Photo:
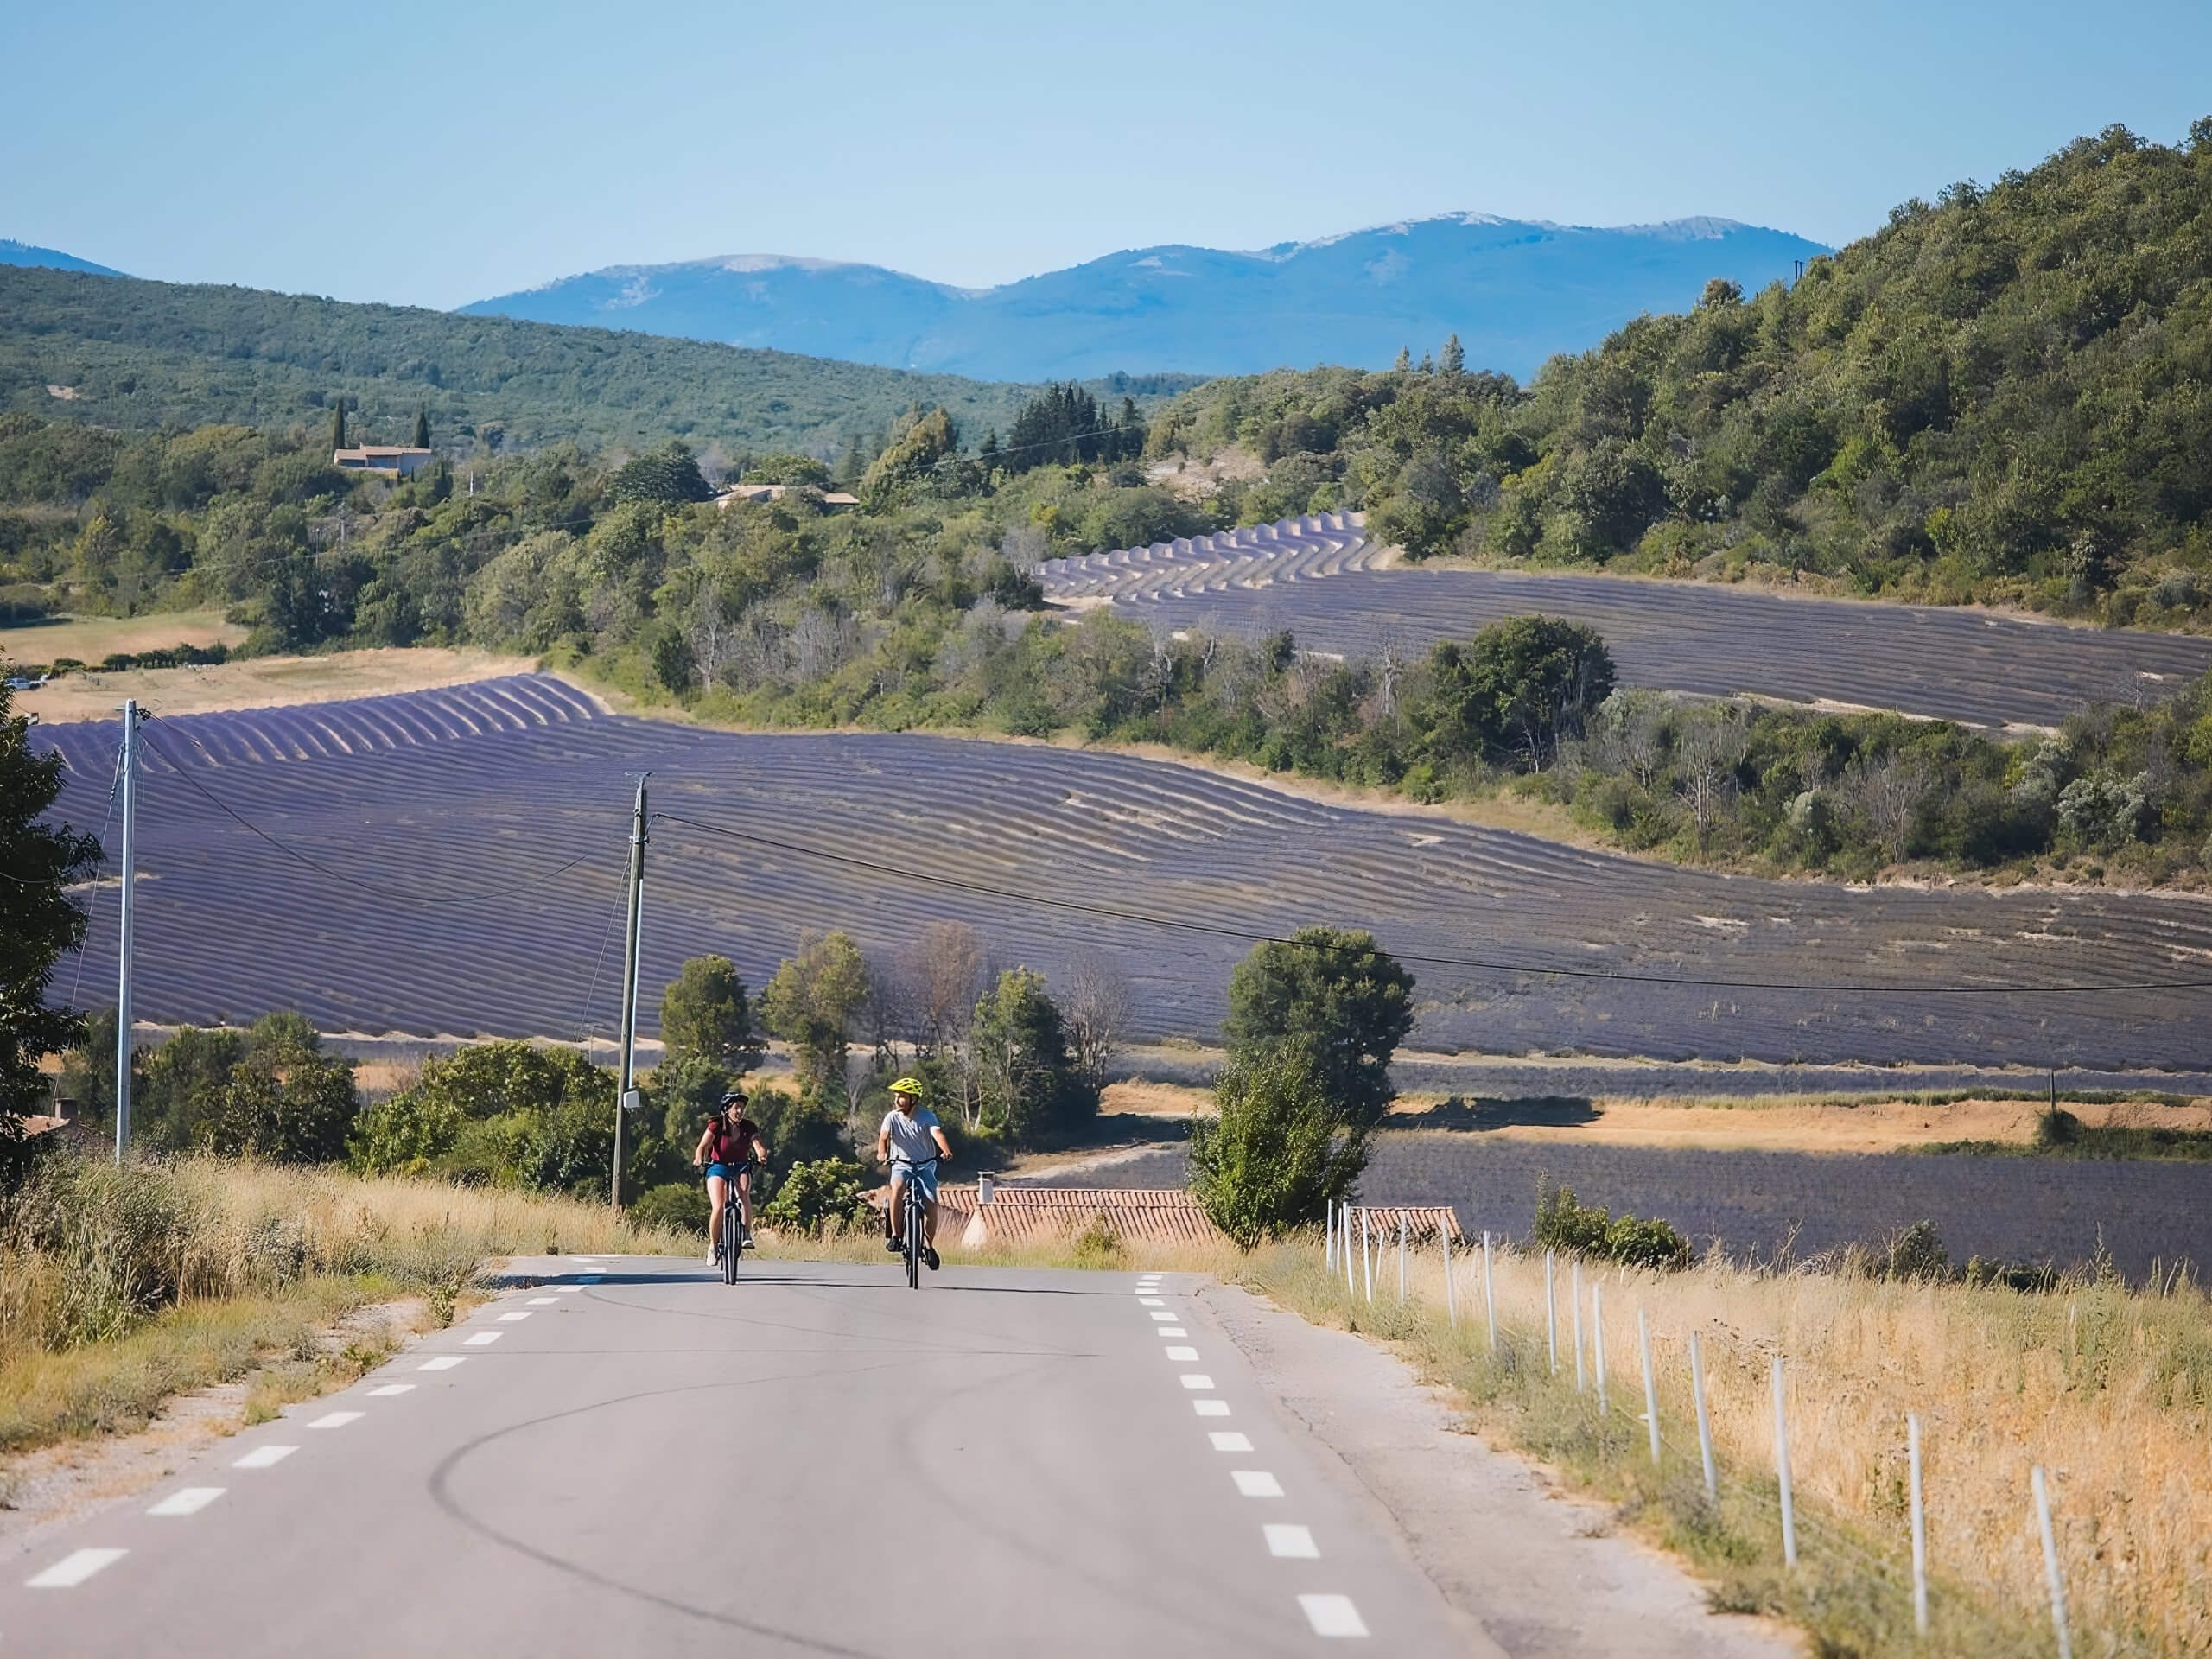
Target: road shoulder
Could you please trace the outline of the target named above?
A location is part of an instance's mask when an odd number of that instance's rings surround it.
[[[1456,1610],[1471,1618],[1510,1659],[1600,1659],[1629,1654],[1666,1659],[1792,1659],[1804,1651],[1791,1632],[1764,1621],[1709,1612],[1700,1586],[1671,1559],[1614,1531],[1608,1506],[1563,1495],[1539,1468],[1462,1429],[1443,1391],[1422,1386],[1402,1360],[1348,1333],[1321,1329],[1236,1287],[1211,1287],[1201,1294],[1221,1328],[1243,1354],[1274,1405],[1332,1454],[1324,1461],[1385,1516],[1408,1554]]]

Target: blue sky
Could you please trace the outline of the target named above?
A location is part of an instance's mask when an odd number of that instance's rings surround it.
[[[2039,0],[1808,7],[1679,0],[1226,4],[78,4],[10,8],[10,93],[0,122],[0,232],[146,276],[448,306],[602,265],[760,251],[862,260],[978,286],[1150,243],[1253,247],[1453,209],[1608,225],[1711,213],[1840,243],[1878,226],[1895,201],[2033,162],[2073,137],[2117,122],[2168,143],[2212,107],[2212,5],[2151,0],[2104,12]]]

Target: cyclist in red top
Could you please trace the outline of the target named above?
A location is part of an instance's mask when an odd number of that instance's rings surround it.
[[[731,1182],[734,1181],[738,1197],[742,1248],[753,1248],[750,1197],[752,1170],[756,1163],[764,1162],[770,1154],[757,1124],[743,1113],[747,1096],[740,1090],[723,1095],[719,1112],[709,1121],[695,1151],[694,1166],[705,1171],[710,1205],[709,1263],[720,1261],[722,1217]]]

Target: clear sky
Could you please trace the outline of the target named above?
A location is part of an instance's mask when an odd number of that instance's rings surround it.
[[[497,3],[16,4],[5,21],[10,91],[0,113],[0,232],[146,276],[448,306],[605,265],[760,251],[868,261],[961,284],[988,285],[1147,243],[1255,247],[1459,208],[1600,226],[1718,214],[1840,243],[1878,226],[1891,204],[1966,176],[1985,181],[2113,122],[2171,143],[2212,107],[2212,3],[2166,0],[2100,9],[2050,0],[1860,0],[1845,7],[1657,0],[1268,0],[1268,4],[990,3],[791,4]]]

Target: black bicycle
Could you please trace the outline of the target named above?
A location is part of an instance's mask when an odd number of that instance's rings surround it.
[[[901,1186],[904,1224],[903,1254],[909,1287],[918,1288],[924,1261],[926,1202],[912,1173]],[[893,1168],[904,1167],[912,1172],[939,1163],[942,1154],[918,1160],[893,1159]]]
[[[737,1283],[739,1263],[745,1241],[738,1179],[755,1167],[751,1160],[727,1173],[725,1202],[722,1215],[721,1235],[716,1249],[726,1285]]]

